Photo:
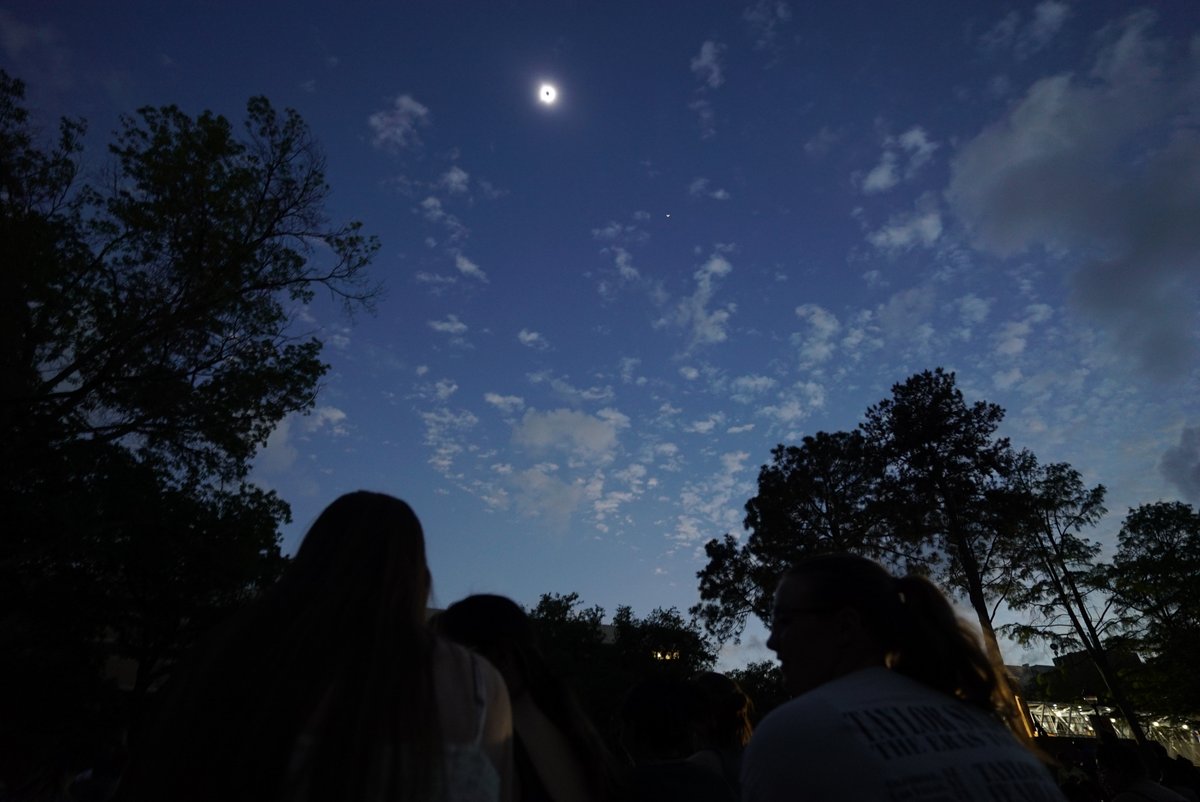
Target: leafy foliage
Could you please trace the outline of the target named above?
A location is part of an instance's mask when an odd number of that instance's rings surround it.
[[[1196,578],[1200,573],[1200,514],[1189,505],[1179,502],[1157,502],[1132,509],[1124,521],[1118,537],[1119,546],[1109,573],[1115,602],[1125,621],[1130,635],[1147,660],[1147,665],[1135,678],[1139,697],[1154,701],[1168,712],[1193,714],[1200,709],[1200,680],[1195,669],[1200,660],[1200,598],[1196,591]]]
[[[245,482],[253,454],[284,415],[310,410],[322,374],[321,341],[295,327],[291,310],[324,289],[351,307],[368,306],[375,292],[363,272],[378,246],[356,223],[330,224],[323,208],[328,195],[321,155],[295,111],[276,112],[263,97],[250,100],[242,133],[218,114],[189,116],[176,107],[146,108],[122,119],[109,150],[110,164],[85,182],[80,162],[83,121],[63,120],[54,144],[40,146],[23,107],[23,84],[0,71],[0,264],[9,280],[0,317],[0,427],[0,497],[7,523],[0,541],[0,651],[30,659],[4,662],[5,710],[0,726],[0,753],[19,743],[25,770],[56,772],[82,768],[63,746],[67,732],[80,744],[97,735],[86,711],[111,710],[116,696],[100,672],[105,662],[129,657],[138,663],[134,705],[197,636],[276,577],[286,561],[279,552],[278,527],[290,514],[281,498]]]
[[[943,582],[968,597],[986,632],[990,630],[995,605],[1009,590],[1013,580],[1011,554],[1019,537],[1008,514],[1011,498],[1005,483],[1014,461],[1008,441],[994,436],[1004,410],[985,401],[967,405],[951,374],[939,369],[916,374],[892,389],[892,397],[868,408],[863,426],[851,432],[823,433],[804,438],[799,446],[777,446],[772,452],[772,463],[760,469],[758,494],[747,503],[746,528],[753,530],[743,546],[731,535],[706,543],[707,565],[699,573],[701,602],[691,610],[719,640],[738,637],[750,613],[767,622],[775,582],[788,565],[804,556],[843,550],[872,557],[906,570],[939,572]]]
[[[862,429],[885,466],[880,491],[883,513],[893,534],[908,540],[914,558],[923,559],[945,584],[962,592],[973,608],[984,632],[990,634],[996,601],[1009,584],[1008,571],[1015,533],[997,512],[1013,457],[1008,439],[994,435],[1005,413],[1000,406],[982,401],[968,405],[955,383],[955,375],[939,369],[919,373],[892,387],[892,395],[868,409]]]

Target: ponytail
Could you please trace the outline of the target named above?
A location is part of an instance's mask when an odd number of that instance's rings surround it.
[[[957,613],[943,593],[928,578],[912,574],[897,578],[873,560],[849,554],[832,554],[809,558],[792,568],[787,576],[800,576],[830,606],[845,606],[857,610],[877,641],[887,667],[933,689],[960,700],[1001,720],[1020,739],[1029,746],[1028,734],[1002,666],[984,650],[975,631]]]
[[[888,667],[925,685],[957,698],[1000,719],[1017,735],[1024,735],[1025,729],[1004,669],[984,649],[972,627],[960,617],[942,592],[926,577],[911,574],[893,580],[896,593],[895,613],[888,631],[881,633],[888,649],[887,660]]]

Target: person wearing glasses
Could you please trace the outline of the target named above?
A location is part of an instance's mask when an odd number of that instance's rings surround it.
[[[857,556],[841,554],[810,558],[784,574],[775,593],[768,647],[777,654],[792,700],[768,714],[754,733],[743,760],[742,802],[773,802],[777,800],[1044,800],[1058,802],[1065,800],[1039,756],[1022,740],[1024,729],[1001,667],[993,664],[977,638],[934,584],[919,575],[895,577],[876,562]]]

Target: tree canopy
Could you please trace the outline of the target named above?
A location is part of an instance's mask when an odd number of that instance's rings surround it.
[[[892,387],[892,396],[868,408],[863,425],[853,430],[805,437],[799,446],[776,446],[771,462],[760,470],[757,495],[747,502],[744,526],[752,531],[743,546],[732,534],[705,544],[709,562],[699,574],[701,602],[692,609],[718,638],[736,637],[750,612],[767,621],[774,584],[782,571],[801,556],[845,550],[876,558],[901,569],[935,573],[969,600],[985,632],[990,632],[995,605],[1011,580],[1005,555],[1015,536],[1005,511],[1006,483],[1013,459],[1008,441],[995,435],[1004,410],[983,401],[968,406],[955,384],[955,375],[939,369],[916,374]]]
[[[321,290],[355,308],[367,307],[377,291],[365,271],[378,246],[355,222],[329,222],[323,158],[303,120],[292,110],[277,112],[264,97],[250,99],[242,129],[210,111],[192,117],[173,105],[122,116],[103,164],[83,165],[84,121],[63,119],[53,142],[42,143],[23,104],[24,86],[0,71],[0,260],[8,281],[0,323],[0,496],[7,522],[0,543],[0,652],[29,658],[6,663],[0,683],[12,699],[0,728],[0,752],[19,743],[27,767],[39,768],[54,746],[90,730],[80,722],[92,711],[111,707],[113,688],[101,680],[104,661],[130,657],[139,663],[135,691],[142,694],[200,632],[276,578],[283,565],[277,528],[290,514],[283,499],[246,481],[252,458],[281,418],[311,409],[325,365],[320,361],[321,340],[298,325],[297,312]]]

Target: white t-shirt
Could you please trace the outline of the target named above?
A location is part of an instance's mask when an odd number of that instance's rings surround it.
[[[1065,802],[1048,771],[999,721],[970,706],[883,667],[862,670],[829,682],[775,709],[756,729],[742,761],[742,802],[774,802],[784,800],[858,800],[865,802],[957,802],[976,799],[997,802]]]

